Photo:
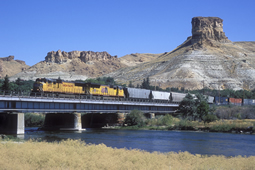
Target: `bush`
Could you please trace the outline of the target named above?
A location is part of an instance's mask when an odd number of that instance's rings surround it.
[[[232,129],[235,128],[236,125],[234,124],[222,124],[220,125],[215,125],[210,128],[212,130],[210,131],[221,132],[228,132]]]
[[[136,126],[141,127],[145,125],[145,121],[146,119],[142,112],[138,110],[133,110],[130,112],[131,113],[127,115],[125,119],[125,124],[129,125],[127,126],[131,126],[138,125]]]
[[[175,126],[175,128],[183,130],[194,130],[194,128],[192,122],[187,120],[188,119],[183,119],[179,121]]]
[[[162,124],[161,122],[162,125],[171,126],[173,123],[173,117],[172,116],[167,114],[166,116],[165,114],[164,118],[163,116],[161,120]]]
[[[204,123],[208,123],[218,120],[217,116],[212,114],[209,114],[203,117],[203,119]]]
[[[231,119],[235,118],[240,119],[255,119],[255,107],[253,106],[239,107],[241,106],[233,106],[229,107],[218,107],[214,114],[216,114],[218,118],[223,119]]]
[[[25,126],[28,127],[39,127],[43,126],[45,117],[43,114],[31,113],[26,113],[25,116]]]

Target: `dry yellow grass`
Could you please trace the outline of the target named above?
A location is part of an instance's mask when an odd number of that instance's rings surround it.
[[[104,145],[105,144],[95,145],[86,144],[78,140],[70,140],[57,143],[36,142],[30,141],[23,143],[4,142],[0,143],[0,169],[68,169],[109,169],[113,170],[118,169],[154,169],[152,170],[159,169],[254,169],[255,165],[255,156],[247,157],[237,157],[227,158],[223,156],[211,156],[211,157],[199,155],[193,155],[187,152],[173,153],[168,153],[164,154],[155,152],[151,153],[139,150],[132,150],[111,148]]]

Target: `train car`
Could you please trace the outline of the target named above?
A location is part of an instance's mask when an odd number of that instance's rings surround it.
[[[109,85],[102,85],[94,83],[86,83],[84,84],[85,88],[85,94],[95,96],[102,96],[117,97],[124,98],[124,91],[122,87],[121,86]]]
[[[78,86],[73,82],[64,81],[60,79],[53,79],[41,78],[37,78],[33,86],[32,93],[33,94],[41,94],[39,95],[51,94],[51,95],[55,94],[55,95],[67,93],[78,94],[84,94],[85,92],[83,87],[82,86]]]
[[[208,104],[213,104],[214,102],[214,97],[212,96],[207,96],[206,95]]]
[[[171,96],[170,99],[171,97],[171,102],[178,103],[182,101],[183,99],[187,94],[183,93],[171,92]]]
[[[131,88],[127,87],[129,88],[124,88],[124,93],[126,98],[137,99],[151,99],[149,98],[150,94],[150,90],[144,89]]]
[[[170,95],[170,93],[169,92],[155,91],[151,91],[152,95],[152,100],[160,100],[169,101]]]
[[[228,105],[229,104],[228,99],[227,97],[217,97],[217,95],[214,99],[216,100],[214,100],[215,104],[220,105]]]
[[[255,105],[255,99],[243,99],[243,105]]]
[[[242,105],[242,99],[240,98],[229,98],[229,104],[240,106]]]
[[[31,95],[35,95],[64,96],[72,95],[73,96],[83,95],[92,96],[104,96],[115,97],[124,98],[124,92],[122,87],[118,86],[106,85],[102,85],[93,83],[75,82],[65,81],[60,79],[56,79],[38,78],[35,82],[32,90]]]

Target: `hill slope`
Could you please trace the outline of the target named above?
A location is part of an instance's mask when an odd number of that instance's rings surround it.
[[[222,19],[215,17],[194,17],[192,20],[192,36],[188,37],[186,41],[174,50],[168,53],[165,53],[157,57],[155,60],[135,66],[122,68],[106,76],[111,76],[123,83],[128,83],[128,81],[133,81],[133,84],[140,83],[144,78],[149,77],[152,85],[159,85],[163,88],[170,87],[184,87],[187,89],[199,89],[205,87],[213,89],[222,89],[226,88],[239,89],[244,87],[246,89],[253,89],[255,81],[255,42],[232,42],[226,37],[222,27]]]
[[[22,71],[27,69],[28,68],[30,67],[23,61],[19,60],[14,60],[14,56],[10,56],[6,57],[0,58],[0,77],[1,79],[5,77],[7,74],[9,77],[14,75]]]

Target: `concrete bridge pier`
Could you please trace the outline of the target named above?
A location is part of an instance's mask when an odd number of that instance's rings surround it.
[[[0,116],[0,133],[7,134],[24,134],[25,132],[25,128],[24,113],[1,113]]]
[[[81,114],[79,113],[47,113],[45,117],[44,126],[41,128],[44,130],[65,130],[78,131],[83,130],[82,127],[81,118]]]

